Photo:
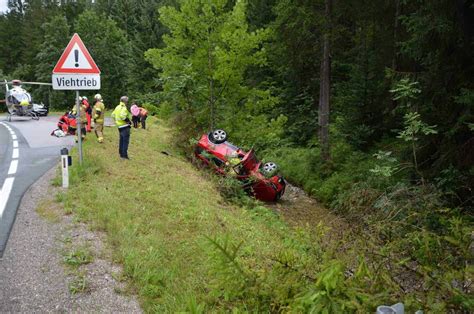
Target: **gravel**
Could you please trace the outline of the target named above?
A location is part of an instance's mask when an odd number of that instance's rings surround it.
[[[47,199],[54,200],[55,194],[62,188],[53,188],[50,184],[51,180],[55,175],[55,167],[49,171],[29,189],[22,199],[7,247],[0,262],[0,312],[115,312],[142,313],[135,296],[122,292],[127,291],[125,283],[117,281],[122,271],[120,265],[114,264],[110,261],[110,252],[103,243],[104,235],[89,231],[86,225],[75,222],[73,217],[61,215],[59,222],[49,222],[38,215],[36,208],[40,201]],[[92,262],[75,268],[67,267],[63,261],[64,255],[76,249],[86,247],[93,254]],[[80,275],[87,283],[87,287],[83,292],[73,293],[69,290],[71,285],[78,280]]]

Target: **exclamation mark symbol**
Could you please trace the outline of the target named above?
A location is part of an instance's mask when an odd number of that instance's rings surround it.
[[[79,67],[78,58],[79,60],[79,53],[78,49],[76,49],[74,50],[75,62],[75,66],[76,68]]]

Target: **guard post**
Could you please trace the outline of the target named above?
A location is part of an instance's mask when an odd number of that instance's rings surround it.
[[[69,157],[69,152],[67,148],[62,148],[60,152],[61,152],[61,159],[62,179],[62,187],[64,188],[68,188],[69,186],[69,166],[71,165],[72,161],[72,159],[70,155]]]

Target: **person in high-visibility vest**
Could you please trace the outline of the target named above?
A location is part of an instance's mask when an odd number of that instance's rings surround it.
[[[131,114],[127,108],[128,100],[128,96],[121,96],[119,105],[112,111],[112,116],[114,119],[119,131],[119,154],[122,159],[129,159],[128,154],[128,149],[130,138],[131,120]]]
[[[81,96],[80,98],[80,110],[79,114],[77,114],[76,107],[76,105],[74,105],[71,111],[74,116],[75,116],[76,120],[80,119],[81,127],[81,137],[84,141],[86,137],[86,128],[87,122],[86,111],[86,107],[82,101]],[[78,132],[76,132],[76,144],[78,141]]]
[[[103,143],[104,138],[103,135],[104,122],[105,106],[104,106],[102,97],[99,93],[94,96],[95,102],[93,109],[92,115],[94,123],[94,128],[97,139],[99,143]]]

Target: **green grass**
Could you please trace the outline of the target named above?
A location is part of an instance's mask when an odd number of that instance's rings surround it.
[[[68,287],[71,294],[86,293],[89,289],[89,283],[86,278],[85,274],[83,273],[78,272],[74,277],[68,284]]]
[[[118,131],[114,128],[105,128],[105,144],[98,144],[90,133],[84,144],[84,163],[79,167],[76,155],[71,170],[71,187],[64,195],[56,196],[65,206],[65,213],[75,213],[76,219],[86,222],[94,229],[104,231],[115,261],[121,263],[124,269],[123,277],[129,284],[128,291],[135,291],[145,312],[226,312],[233,311],[256,312],[316,312],[321,308],[331,308],[333,312],[374,312],[376,306],[404,301],[409,310],[415,310],[431,302],[429,298],[414,292],[404,293],[384,265],[387,261],[366,258],[365,254],[379,251],[366,239],[328,239],[323,235],[325,226],[310,226],[315,232],[290,228],[277,214],[255,202],[238,202],[230,204],[220,195],[216,181],[195,167],[175,150],[171,130],[151,116],[148,130],[132,130],[129,152],[130,161],[121,160],[118,155]],[[165,156],[162,151],[172,153]]]
[[[93,256],[91,252],[88,248],[84,247],[81,247],[67,253],[65,255],[63,259],[64,263],[72,267],[79,267],[80,265],[87,264],[91,263],[93,260]]]
[[[190,163],[173,150],[172,137],[169,130],[156,120],[150,118],[148,130],[132,130],[129,152],[131,161],[122,161],[118,155],[118,130],[110,128],[105,129],[105,144],[99,145],[90,133],[84,145],[85,160],[82,168],[78,166],[77,158],[74,158],[71,180],[72,185],[65,198],[66,212],[69,208],[83,220],[92,224],[95,229],[106,231],[116,259],[124,265],[125,274],[130,278],[138,293],[144,309],[148,311],[170,311],[185,310],[191,298],[207,303],[209,308],[221,308],[219,297],[210,297],[212,282],[216,277],[209,261],[211,245],[208,239],[226,236],[244,243],[242,250],[246,255],[245,262],[256,266],[283,246],[282,238],[286,237],[287,229],[273,214],[270,220],[260,218],[261,213],[227,205],[216,189],[213,182],[208,180]],[[161,154],[164,150],[172,152],[172,156]]]

